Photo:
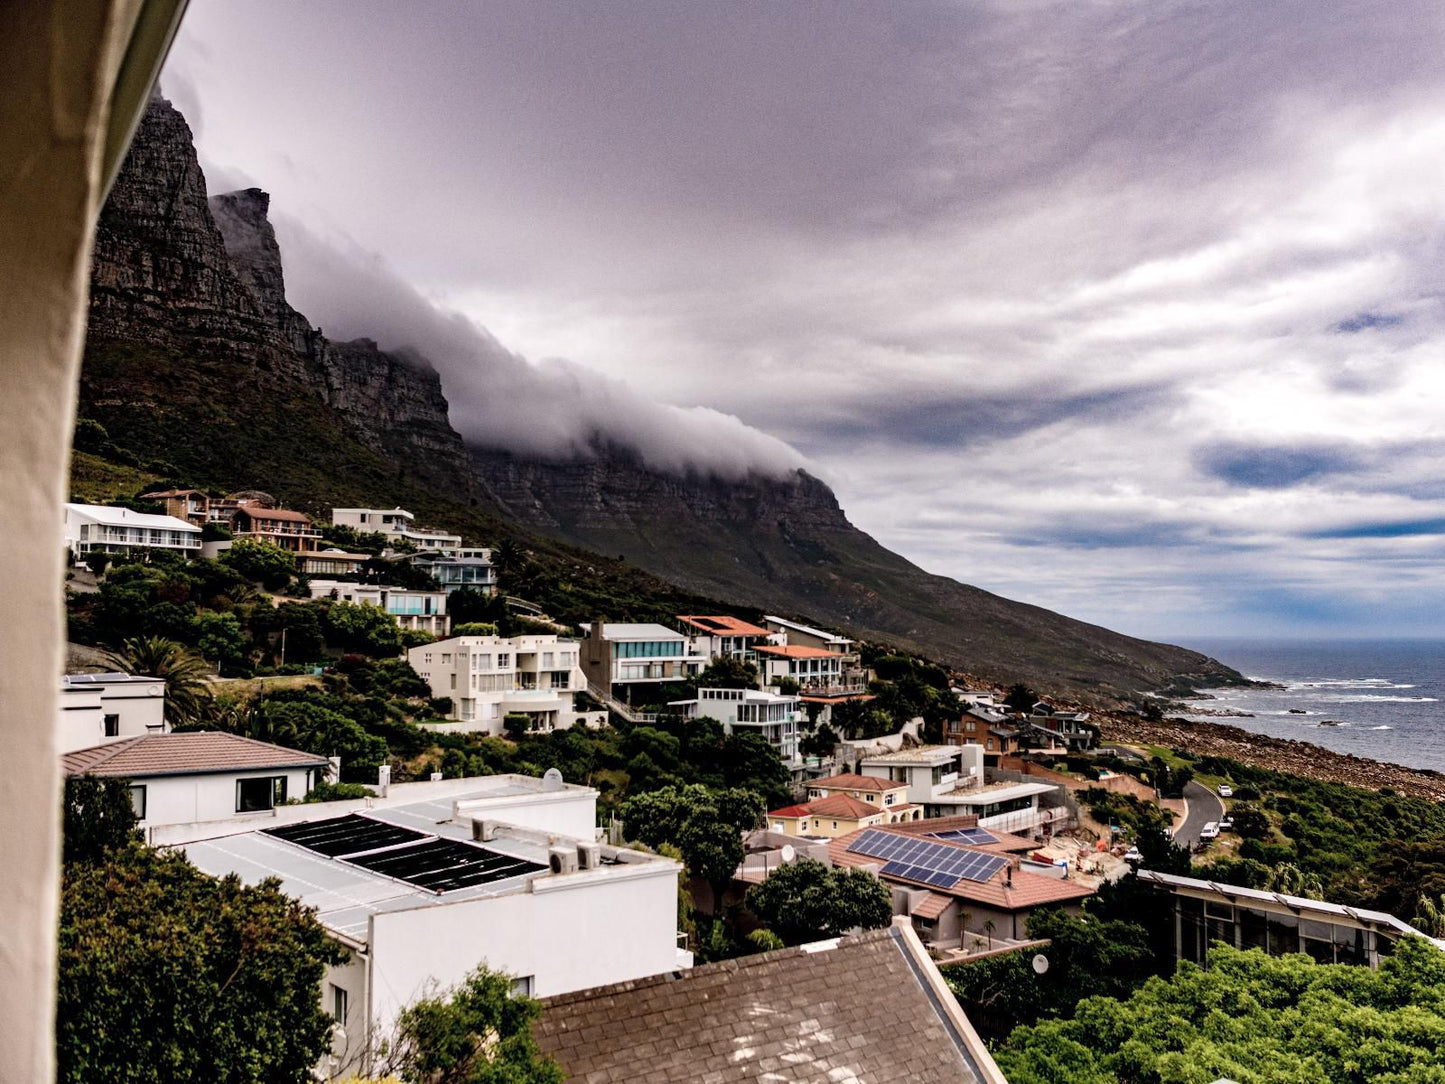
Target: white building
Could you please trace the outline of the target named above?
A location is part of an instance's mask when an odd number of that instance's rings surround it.
[[[410,649],[408,663],[430,687],[433,698],[451,698],[452,710],[448,717],[457,724],[433,725],[431,729],[503,734],[505,715],[526,714],[532,731],[566,729],[579,722],[595,726],[605,723],[605,712],[577,712],[575,705],[576,694],[585,691],[585,680],[579,665],[579,643],[549,634],[532,634],[508,638],[493,636],[461,636]]]
[[[121,739],[165,732],[165,683],[164,679],[119,673],[65,675],[61,684],[59,733],[62,753]]]
[[[1030,831],[1068,815],[1061,803],[1041,809],[1040,796],[1048,796],[1052,800],[1061,798],[1062,787],[1048,783],[985,783],[983,746],[975,744],[924,746],[862,759],[860,774],[908,784],[907,801],[923,806],[925,818],[970,814],[978,817],[980,826],[1013,832]]]
[[[798,697],[750,689],[699,688],[697,698],[672,702],[668,705],[689,718],[709,717],[721,722],[726,733],[731,734],[738,730],[750,730],[761,735],[774,747],[785,762],[791,764],[799,762],[798,739],[800,725],[807,720]]]
[[[387,612],[401,628],[423,631],[439,637],[447,635],[449,620],[446,612],[447,592],[405,588],[331,580],[314,579],[308,582],[312,599],[328,598],[359,604],[379,607]]]
[[[458,984],[480,964],[513,975],[518,989],[542,997],[679,970],[691,966],[691,954],[677,948],[678,863],[658,856],[599,845],[591,826],[578,837],[506,824],[491,818],[484,804],[461,798],[337,814],[327,804],[307,808],[313,819],[187,844],[187,857],[201,869],[217,876],[237,873],[249,884],[271,875],[280,878],[282,890],[314,909],[330,936],[350,951],[348,962],[330,968],[322,986],[323,1005],[337,1018],[329,1073],[340,1077],[370,1071],[369,1054],[377,1041],[391,1035],[399,1012],[421,998]],[[562,789],[560,775],[530,783]]]
[[[756,662],[754,650],[757,645],[769,643],[771,634],[769,630],[729,615],[678,615],[677,620],[687,638],[691,653],[711,660],[724,657],[741,659],[748,662]]]
[[[330,765],[327,758],[226,733],[204,732],[161,733],[121,739],[63,754],[62,763],[64,775],[129,779],[140,828],[222,820],[268,813],[286,800],[304,798],[327,774]]]
[[[427,572],[435,578],[443,590],[449,593],[464,587],[469,588],[489,597],[497,594],[497,575],[488,549],[465,551],[449,556],[432,553],[417,554],[412,557],[411,564]]]
[[[760,644],[755,650],[761,687],[771,687],[786,679],[796,682],[802,694],[820,698],[857,696],[867,691],[866,675],[854,667],[849,656],[826,649],[791,644],[782,646]]]
[[[332,521],[334,525],[352,527],[361,532],[382,534],[389,542],[406,541],[422,552],[451,553],[461,549],[462,536],[439,531],[414,527],[415,514],[400,508],[388,510],[360,508],[333,508]]]
[[[768,615],[764,617],[764,624],[773,636],[776,643],[822,649],[844,655],[852,655],[854,641],[844,636],[776,616]]]
[[[139,513],[128,509],[68,503],[65,507],[64,528],[65,543],[76,557],[95,552],[138,555],[160,550],[175,552],[187,556],[199,556],[201,547],[201,528],[171,516]]]
[[[658,624],[646,623],[614,623],[594,622],[583,646],[582,666],[588,680],[603,689],[618,685],[627,686],[629,698],[632,684],[678,682],[697,676],[706,665],[709,658],[696,652],[682,633]]]

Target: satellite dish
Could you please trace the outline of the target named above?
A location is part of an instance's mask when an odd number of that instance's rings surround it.
[[[1041,975],[1045,974],[1049,967],[1049,960],[1044,954],[1036,954],[1032,960],[1032,967],[1035,973]]]
[[[785,863],[789,863],[793,862],[796,856],[796,852],[793,846],[788,844],[784,844],[780,851],[781,860]]]

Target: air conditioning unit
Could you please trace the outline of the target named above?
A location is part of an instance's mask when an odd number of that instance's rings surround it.
[[[598,869],[601,864],[601,850],[600,845],[594,842],[582,842],[577,845],[577,857],[580,868],[584,870]]]
[[[549,864],[552,873],[559,874],[574,873],[578,871],[579,863],[578,848],[565,846],[555,846],[549,849]]]

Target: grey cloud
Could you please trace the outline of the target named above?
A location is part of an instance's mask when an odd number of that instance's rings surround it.
[[[436,305],[400,278],[378,258],[358,251],[342,252],[283,215],[275,217],[293,305],[335,339],[373,338],[385,349],[414,350],[437,370],[449,402],[452,423],[469,443],[557,460],[592,458],[599,447],[610,444],[635,452],[647,466],[677,474],[697,472],[735,480],[753,473],[781,477],[805,465],[801,456],[781,440],[747,426],[733,416],[705,407],[683,408],[651,400],[615,380],[559,358],[533,364],[507,349],[487,330],[461,314]]]
[[[1352,334],[1370,330],[1394,327],[1403,323],[1403,316],[1370,312],[1361,312],[1334,325],[1331,330],[1338,333]]]
[[[1232,441],[1215,443],[1196,448],[1192,459],[1199,470],[1233,486],[1275,489],[1290,487],[1309,480],[1359,470],[1363,461],[1357,451],[1344,444],[1268,445]]]

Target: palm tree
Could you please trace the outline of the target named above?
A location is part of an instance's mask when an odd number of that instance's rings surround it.
[[[991,951],[991,943],[993,934],[996,928],[994,920],[988,919],[983,924],[983,928],[988,938],[988,946]]]
[[[162,678],[166,683],[165,719],[172,729],[198,726],[207,718],[212,701],[212,695],[208,680],[212,670],[202,657],[177,642],[158,636],[130,638],[124,641],[119,663],[127,673]]]
[[[1445,894],[1441,894],[1439,905],[1426,896],[1421,897],[1417,916],[1411,920],[1411,925],[1428,936],[1436,938],[1445,937]]]

